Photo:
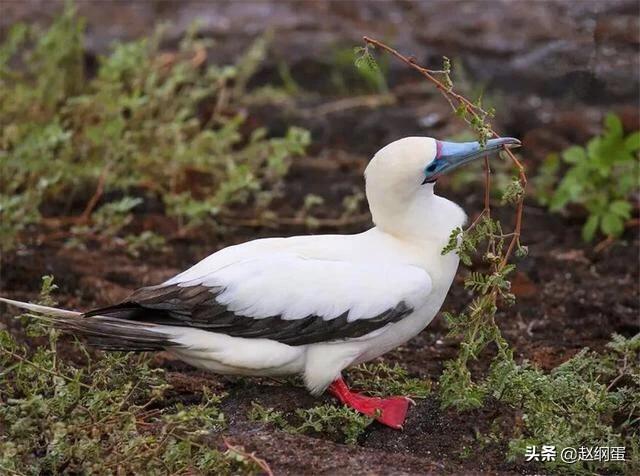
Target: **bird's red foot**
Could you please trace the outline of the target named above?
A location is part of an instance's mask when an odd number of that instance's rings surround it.
[[[375,419],[379,422],[394,429],[403,429],[403,425],[405,420],[409,405],[414,401],[407,397],[397,396],[388,398],[368,397],[351,391],[342,378],[337,378],[328,388],[329,392],[343,403],[359,412]]]

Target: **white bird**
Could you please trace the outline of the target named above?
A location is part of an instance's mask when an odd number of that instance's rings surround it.
[[[194,366],[222,374],[257,376],[302,375],[307,388],[316,396],[327,389],[345,404],[394,428],[402,428],[410,400],[406,397],[372,398],[350,391],[341,376],[343,369],[375,358],[406,342],[427,326],[437,314],[454,279],[459,260],[455,253],[441,255],[453,229],[464,225],[467,216],[458,205],[433,193],[436,180],[443,174],[467,162],[521,142],[512,138],[492,139],[483,148],[478,142],[450,143],[427,137],[409,137],[395,141],[378,151],[365,169],[366,194],[375,227],[353,235],[323,235],[260,239],[222,249],[160,285],[141,288],[120,304],[84,313],[56,309],[0,298],[5,303],[54,316],[60,328],[84,336],[90,344],[109,350],[165,350]]]

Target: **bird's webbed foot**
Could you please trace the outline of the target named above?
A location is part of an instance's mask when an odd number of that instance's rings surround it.
[[[342,378],[338,378],[328,387],[328,391],[345,405],[350,407],[363,414],[371,417],[375,419],[379,422],[394,429],[403,429],[405,419],[410,404],[416,403],[411,398],[400,396],[395,396],[386,398],[374,397],[370,397],[351,391]]]

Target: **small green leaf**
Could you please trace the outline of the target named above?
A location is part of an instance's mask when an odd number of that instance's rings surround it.
[[[627,136],[625,140],[625,150],[629,152],[634,152],[640,149],[640,130]]]
[[[527,256],[529,252],[528,246],[526,246],[518,244],[518,248],[517,246],[515,253],[515,257],[522,258]]]
[[[582,236],[584,241],[588,242],[592,241],[594,237],[600,221],[600,216],[593,214],[595,215],[590,215],[588,219],[584,225],[582,229]]]
[[[607,213],[602,217],[601,228],[603,232],[607,235],[616,237],[622,234],[624,227],[624,221],[618,216],[612,213]]]
[[[632,206],[629,202],[621,200],[613,201],[609,206],[609,211],[623,219],[628,219],[630,216],[632,210]]]
[[[605,123],[607,130],[607,135],[610,135],[614,137],[622,137],[623,133],[623,129],[622,124],[618,116],[612,113],[608,113],[605,119]]]
[[[602,153],[601,152],[603,147],[602,142],[602,137],[593,137],[587,144],[586,149],[587,155],[591,161],[596,161],[601,160]]]
[[[450,73],[451,71],[451,62],[449,58],[445,56],[443,56],[443,66],[442,68],[446,73]]]
[[[577,163],[586,160],[587,156],[586,157],[585,149],[579,146],[572,146],[567,149],[563,152],[562,157],[566,163]]]

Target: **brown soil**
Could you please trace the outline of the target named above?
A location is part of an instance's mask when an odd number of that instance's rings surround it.
[[[482,2],[387,3],[388,7],[350,2],[325,5],[258,2],[245,7],[248,15],[262,4],[279,10],[276,23],[291,18],[288,29],[276,40],[277,49],[291,58],[292,71],[303,87],[312,88],[315,80],[304,72],[323,67],[330,42],[324,36],[353,46],[361,34],[385,33],[376,18],[409,18],[414,28],[406,35],[390,20],[389,36],[427,62],[443,54],[462,58],[469,75],[485,82],[500,99],[498,130],[524,139],[523,157],[531,175],[546,153],[559,150],[571,143],[582,143],[598,130],[604,111],[618,111],[628,129],[638,129],[637,91],[626,89],[618,74],[638,75],[633,64],[620,63],[607,74],[589,64],[587,54],[572,55],[581,48],[598,52],[604,45],[624,56],[640,42],[631,24],[637,9],[632,2],[584,2],[491,2],[476,6]],[[249,421],[246,415],[252,401],[287,412],[331,400],[327,397],[313,398],[302,388],[285,383],[247,379],[229,379],[198,371],[160,354],[156,362],[170,369],[175,398],[188,403],[203,384],[228,393],[221,406],[230,424],[224,435],[268,461],[275,474],[521,474],[535,472],[536,468],[505,463],[506,442],[485,444],[477,439],[497,425],[507,435],[521,425],[519,415],[493,401],[483,409],[465,413],[441,410],[436,395],[420,401],[412,409],[402,433],[373,423],[354,447],[337,443],[322,434],[311,436],[291,435],[267,425]],[[548,370],[587,346],[600,351],[615,332],[629,337],[639,331],[639,230],[629,228],[622,239],[598,251],[580,240],[581,216],[552,216],[533,202],[526,203],[523,242],[529,246],[529,256],[519,261],[513,287],[518,304],[499,313],[499,324],[520,359],[527,359]],[[132,230],[152,229],[168,237],[168,250],[163,254],[135,259],[106,243],[91,242],[86,250],[68,249],[56,233],[69,227],[55,219],[25,232],[22,250],[2,256],[0,295],[18,299],[34,299],[43,274],[54,274],[60,289],[56,296],[62,306],[83,309],[106,305],[125,297],[133,288],[160,282],[219,248],[257,237],[310,232],[300,225],[271,229],[248,227],[222,239],[205,232],[177,235],[175,223],[148,207],[137,215]],[[314,144],[309,157],[298,162],[287,177],[287,196],[275,207],[280,216],[293,216],[306,193],[322,195],[327,201],[318,215],[333,218],[343,197],[362,187],[362,171],[370,155],[388,140],[412,134],[444,136],[461,130],[437,95],[405,92],[421,81],[395,65],[391,68],[391,85],[399,99],[393,106],[342,110],[323,117],[305,113],[336,98],[329,93],[301,101],[298,112],[262,108],[251,113],[252,124],[269,126],[273,131],[290,122],[313,130]],[[444,361],[456,356],[457,342],[447,338],[443,320],[437,319],[422,334],[384,357],[386,361],[400,363],[416,376],[437,381]],[[171,11],[168,3],[139,2],[145,24],[134,15],[124,27],[125,37],[147,33],[147,24],[166,15],[183,19],[176,29],[208,8],[203,2],[187,2]],[[81,2],[81,11],[90,17],[90,54],[101,51],[110,33],[99,19],[109,2]],[[439,193],[459,202],[472,218],[481,208],[482,191],[478,186],[454,194],[446,182],[439,184]],[[208,19],[226,54],[262,29],[217,31],[215,21]],[[461,284],[466,271],[461,269],[443,309],[461,310],[470,298]],[[16,17],[41,19],[47,10],[28,9],[16,2],[11,10]],[[320,229],[316,232],[352,232],[367,229],[369,222],[354,223],[345,227]],[[242,8],[224,3],[225,18],[242,23]],[[438,115],[437,125],[421,126],[426,113]],[[266,66],[258,81],[269,81],[273,72]],[[541,64],[551,66],[551,77],[537,71]],[[485,368],[491,356],[486,354],[476,370]],[[16,326],[4,315],[0,325]],[[446,14],[452,8],[459,8],[460,15]],[[211,443],[221,444],[220,436],[214,436]],[[574,63],[559,68],[570,57]],[[500,212],[508,222],[509,210]],[[301,50],[306,41],[314,47]],[[563,42],[554,49],[547,45]]]

